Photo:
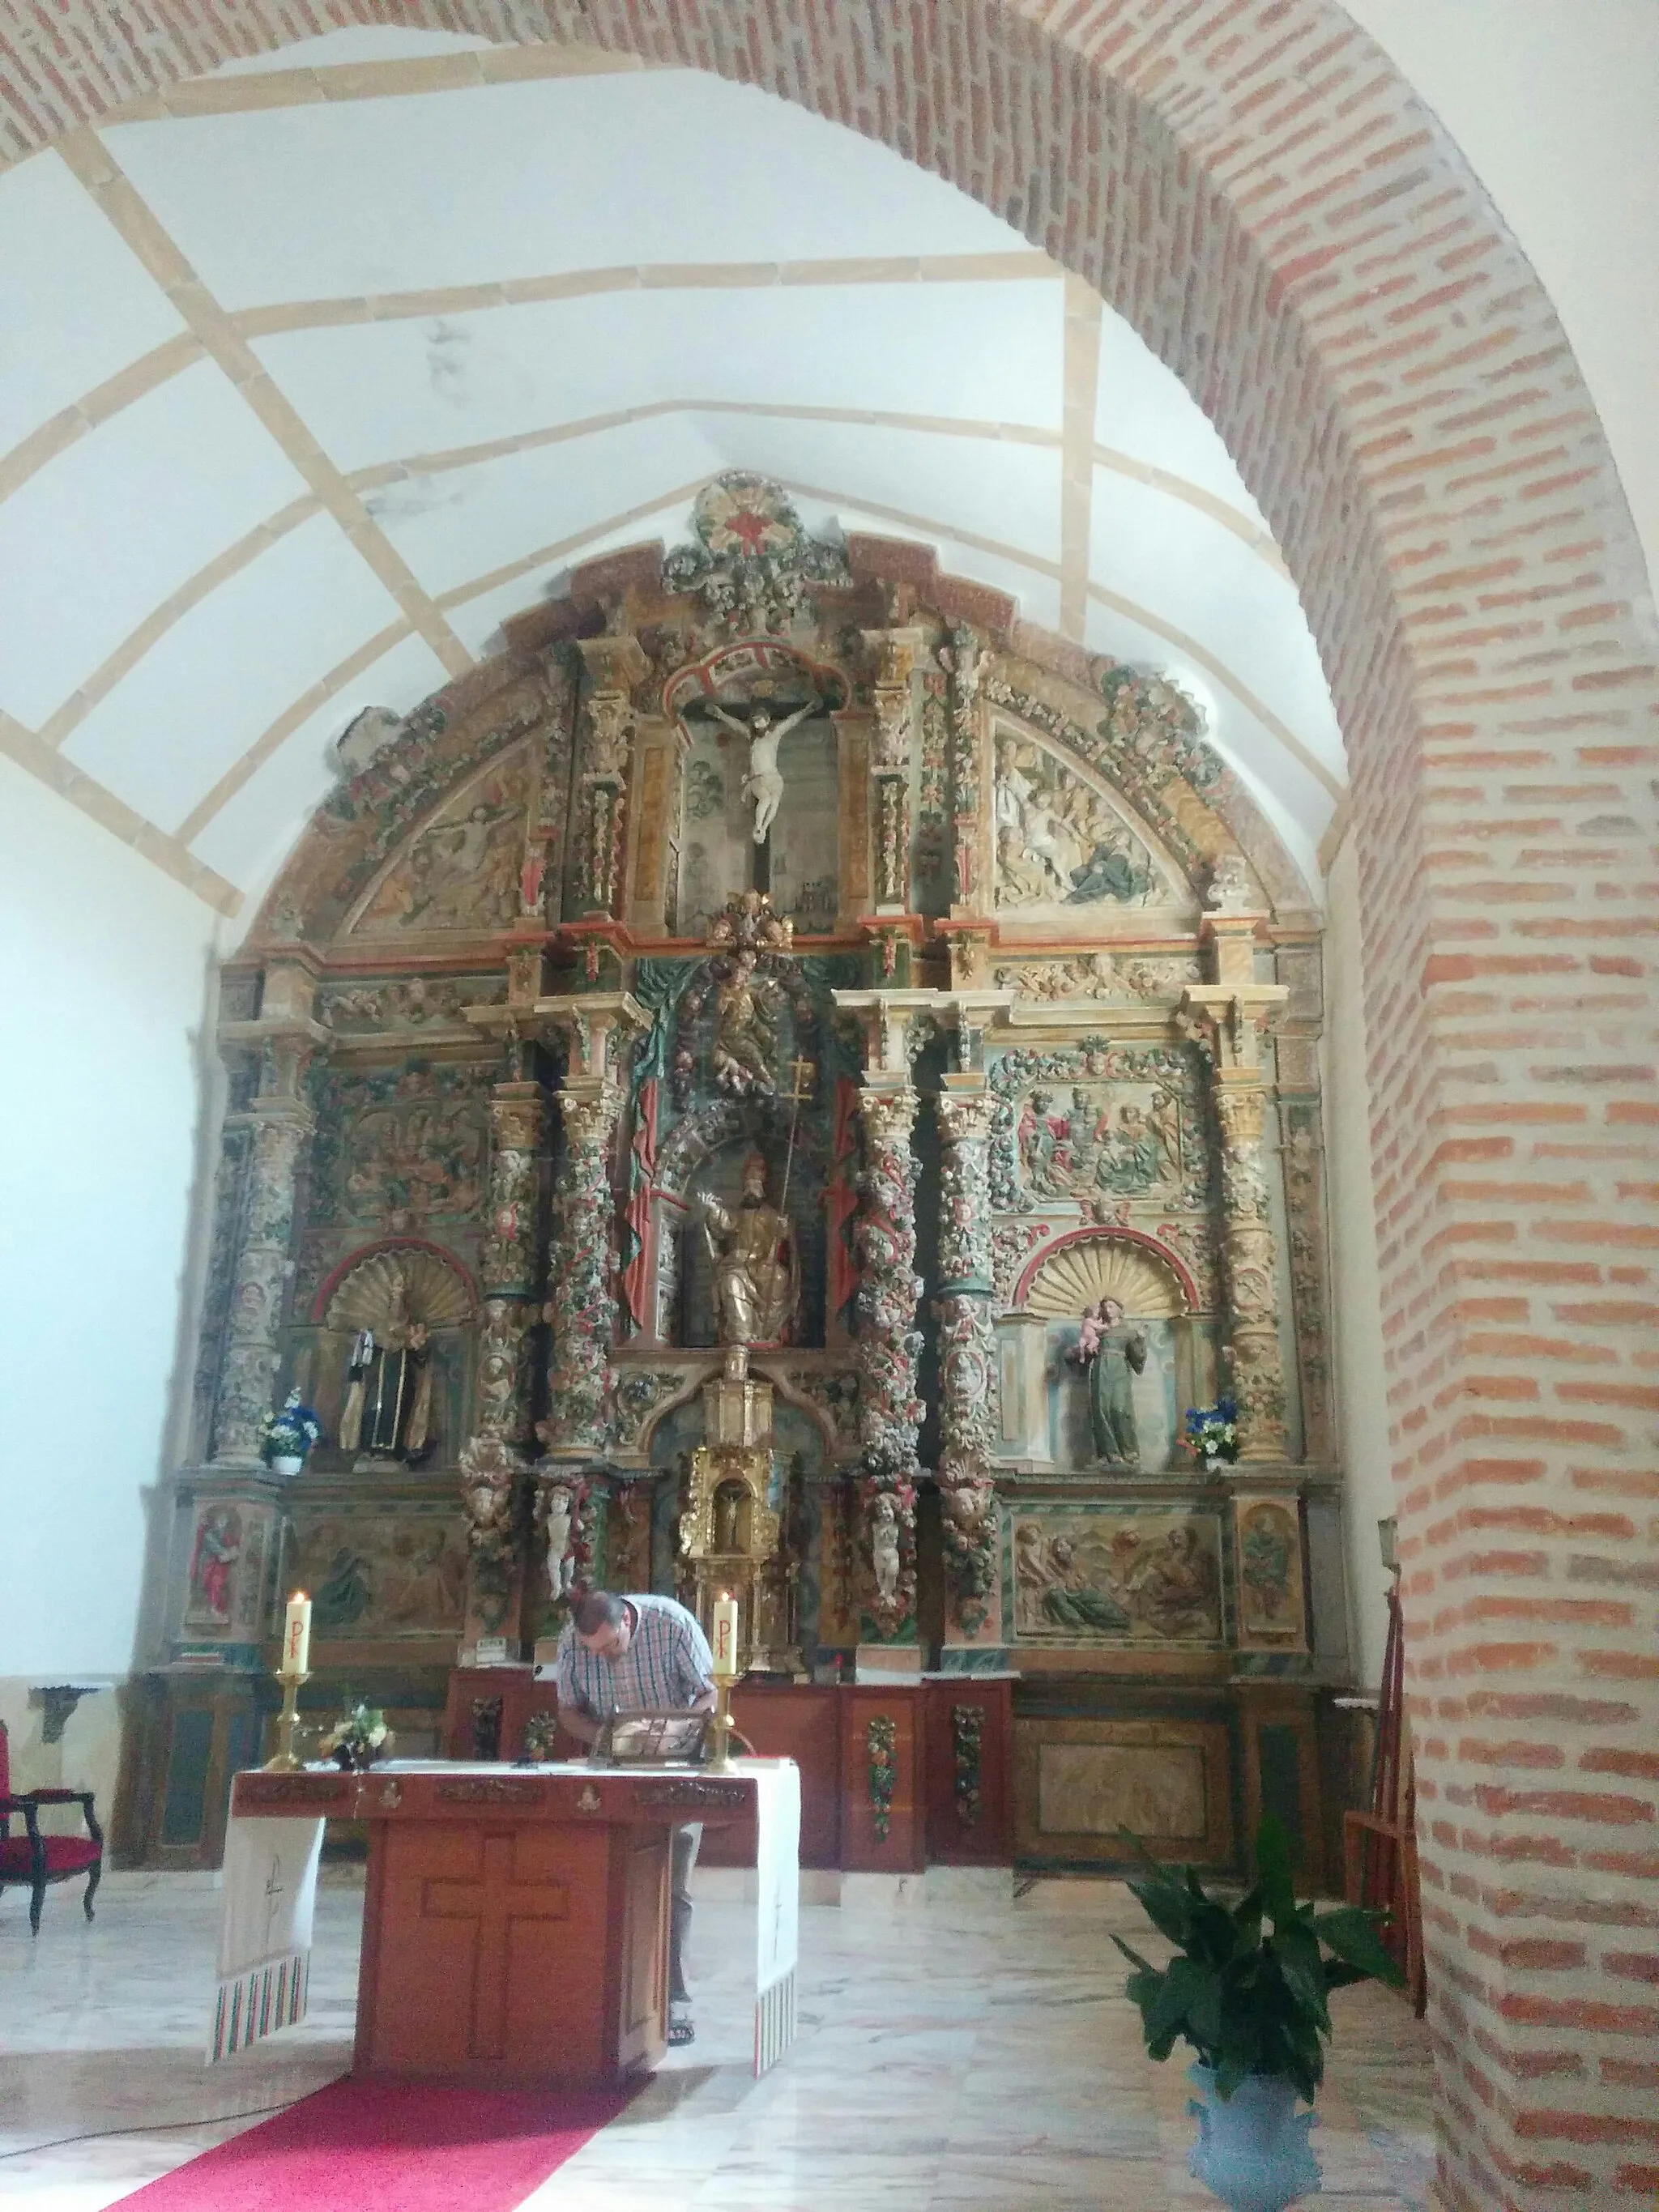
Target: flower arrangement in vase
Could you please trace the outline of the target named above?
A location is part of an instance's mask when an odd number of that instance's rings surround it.
[[[1184,1419],[1184,1442],[1211,1473],[1215,1473],[1221,1465],[1236,1462],[1240,1455],[1237,1403],[1231,1398],[1223,1395],[1213,1407],[1186,1409]]]
[[[1237,2212],[1275,2212],[1321,2186],[1318,2166],[1307,2138],[1315,2114],[1294,2112],[1298,2098],[1311,2106],[1325,2069],[1322,2041],[1332,2034],[1328,1992],[1371,1978],[1401,1986],[1404,1978],[1379,1940],[1384,1914],[1350,1905],[1319,1910],[1295,1900],[1289,1839],[1282,1823],[1268,1815],[1255,1832],[1256,1881],[1236,1904],[1206,1894],[1194,1870],[1159,1865],[1127,1830],[1123,1838],[1147,1870],[1127,1884],[1158,1932],[1176,1948],[1167,1966],[1157,1967],[1115,1935],[1113,1940],[1134,1968],[1125,1992],[1141,2011],[1147,2053],[1162,2061],[1180,2038],[1198,2054],[1188,2076],[1203,2100],[1188,2103],[1200,2131],[1188,2159],[1189,2172]]]
[[[553,1760],[556,1754],[558,1724],[556,1715],[551,1712],[538,1711],[531,1715],[526,1722],[524,1735],[524,1759],[530,1764],[544,1764]]]
[[[319,1749],[333,1759],[343,1771],[364,1771],[383,1755],[395,1740],[393,1732],[387,1727],[382,1710],[359,1702],[349,1709],[319,1740]]]
[[[302,1403],[298,1389],[292,1389],[280,1408],[265,1416],[261,1425],[259,1447],[262,1458],[273,1472],[283,1476],[293,1476],[302,1469],[307,1454],[322,1439],[322,1425],[315,1412]]]

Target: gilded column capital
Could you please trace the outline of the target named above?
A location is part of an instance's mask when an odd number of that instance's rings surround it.
[[[567,1142],[574,1150],[602,1149],[610,1141],[617,1123],[624,1098],[621,1086],[606,1079],[593,1083],[570,1086],[558,1091],[556,1097]]]
[[[538,998],[533,1009],[537,1027],[560,1043],[566,1055],[567,1084],[577,1090],[608,1081],[611,1060],[633,1035],[645,1032],[651,1026],[651,1015],[631,994],[623,991],[569,994]]]
[[[594,690],[627,692],[643,681],[649,670],[649,659],[638,638],[629,631],[607,631],[593,637],[576,641],[576,646]]]
[[[1184,988],[1176,1017],[1177,1026],[1201,1047],[1219,1073],[1258,1070],[1262,1066],[1261,1043],[1282,1019],[1289,998],[1288,987],[1278,984],[1192,984]]]
[[[1234,1153],[1260,1143],[1265,1125],[1267,1094],[1261,1085],[1234,1085],[1218,1084],[1214,1091],[1214,1102],[1224,1147]]]
[[[535,1152],[541,1140],[545,1120],[545,1102],[540,1087],[535,1082],[514,1079],[492,1087],[489,1109],[493,1137],[501,1150]]]
[[[952,1148],[988,1141],[996,1110],[995,1103],[980,1079],[973,1090],[953,1086],[975,1079],[946,1079],[948,1086],[935,1101],[935,1114],[943,1139]]]
[[[891,1089],[866,1089],[860,1095],[860,1104],[870,1144],[880,1150],[908,1154],[919,1106],[917,1092],[908,1085]]]

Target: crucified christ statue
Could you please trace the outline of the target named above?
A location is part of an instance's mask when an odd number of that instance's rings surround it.
[[[730,713],[711,696],[703,702],[711,714],[749,744],[749,765],[743,780],[743,790],[755,806],[753,842],[764,844],[784,793],[784,781],[777,763],[778,749],[783,737],[798,724],[822,710],[822,702],[814,697],[782,720],[774,722],[771,708],[763,702],[755,702],[746,720]]]

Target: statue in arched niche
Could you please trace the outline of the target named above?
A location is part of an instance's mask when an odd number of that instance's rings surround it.
[[[365,1326],[355,1336],[349,1362],[349,1383],[341,1419],[340,1440],[343,1449],[413,1459],[423,1456],[430,1440],[432,1381],[429,1357],[429,1330],[425,1323],[410,1315],[402,1280],[396,1282],[387,1312],[379,1331]]]
[[[393,1248],[373,1254],[348,1271],[329,1302],[326,1320],[330,1328],[351,1330],[338,1434],[340,1448],[348,1454],[417,1462],[427,1456],[437,1443],[432,1331],[469,1320],[471,1303],[455,1271],[428,1250]]]
[[[718,1339],[723,1345],[781,1342],[795,1315],[799,1289],[793,1230],[787,1216],[766,1198],[766,1160],[757,1151],[744,1158],[737,1206],[728,1208],[706,1190],[696,1197],[714,1269]]]
[[[1107,1295],[1083,1318],[1078,1344],[1069,1357],[1088,1371],[1091,1429],[1096,1455],[1104,1464],[1139,1468],[1140,1455],[1133,1403],[1133,1378],[1146,1369],[1149,1345],[1145,1332],[1127,1322],[1120,1300]]]

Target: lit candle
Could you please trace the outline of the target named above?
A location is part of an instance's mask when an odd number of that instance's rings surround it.
[[[302,1590],[293,1595],[287,1606],[281,1672],[286,1675],[302,1675],[307,1673],[312,1617],[312,1601]]]
[[[713,1643],[714,1668],[716,1677],[729,1680],[735,1679],[738,1671],[737,1658],[738,1645],[738,1602],[727,1593],[723,1593],[715,1601],[713,1609]]]

